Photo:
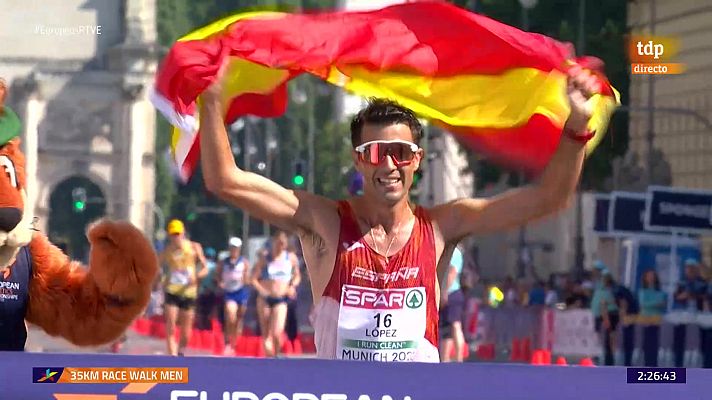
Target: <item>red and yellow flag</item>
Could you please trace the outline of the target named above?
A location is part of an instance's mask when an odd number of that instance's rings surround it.
[[[190,33],[174,44],[159,70],[152,98],[153,103],[175,127],[172,143],[173,154],[183,179],[188,179],[197,165],[199,153],[197,136],[199,129],[196,102],[200,95],[215,79],[222,65],[227,63],[224,89],[226,124],[248,114],[263,117],[275,117],[284,114],[287,104],[287,81],[303,73],[310,73],[359,96],[389,97],[457,135],[461,141],[490,159],[503,165],[535,171],[543,169],[557,147],[563,125],[570,111],[565,94],[567,69],[577,63],[596,72],[600,80],[594,116],[589,127],[598,134],[589,144],[592,149],[604,134],[611,114],[619,103],[618,95],[600,71],[601,62],[591,58],[575,59],[572,46],[539,34],[529,33],[443,2],[415,2],[364,12],[343,11],[318,14],[293,14],[269,12],[249,12],[228,17]]]

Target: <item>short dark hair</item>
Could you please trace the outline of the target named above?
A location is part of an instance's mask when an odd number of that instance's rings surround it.
[[[271,237],[277,237],[283,234],[289,236],[287,231],[281,228],[277,227],[272,227]]]
[[[642,287],[650,289],[651,288],[649,284],[647,282],[645,278],[646,273],[647,274],[652,273],[654,280],[652,289],[659,290],[660,290],[660,284],[657,272],[653,269],[645,272],[642,277]]]
[[[414,113],[396,102],[392,100],[380,98],[369,98],[368,105],[357,113],[353,118],[350,125],[352,146],[355,147],[361,144],[361,135],[364,124],[388,125],[400,123],[408,125],[412,134],[414,143],[419,145],[423,132],[422,126]]]
[[[464,268],[461,272],[460,274],[459,281],[461,288],[466,291],[472,289],[474,285],[474,282],[475,278],[473,272],[467,268]]]

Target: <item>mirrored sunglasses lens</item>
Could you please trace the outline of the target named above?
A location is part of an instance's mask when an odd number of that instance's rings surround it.
[[[409,162],[413,160],[415,154],[411,149],[410,145],[403,143],[371,143],[365,147],[364,151],[362,154],[362,159],[369,162],[374,165],[378,165],[384,160],[387,155],[391,155],[397,163]]]
[[[388,145],[381,146],[386,148],[382,151],[384,155],[389,154],[398,162],[410,162],[413,158],[414,154],[411,150],[409,145],[402,143],[389,143]]]

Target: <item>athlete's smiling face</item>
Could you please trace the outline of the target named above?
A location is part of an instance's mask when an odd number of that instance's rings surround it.
[[[413,181],[414,172],[418,169],[424,152],[416,144],[410,128],[406,123],[394,123],[376,124],[366,123],[361,127],[360,142],[353,151],[353,155],[356,168],[364,177],[364,195],[377,201],[393,205],[406,198]]]

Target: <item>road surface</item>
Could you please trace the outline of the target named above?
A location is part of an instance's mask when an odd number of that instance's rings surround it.
[[[28,340],[26,346],[26,351],[31,352],[51,352],[74,353],[112,353],[110,345],[84,348],[72,345],[65,340],[60,338],[51,337],[38,328],[34,327],[30,327],[28,334]],[[127,332],[128,339],[121,347],[119,354],[147,355],[166,355],[166,345],[165,341],[151,337],[139,335],[130,329]],[[186,349],[185,356],[195,355],[208,356],[213,354],[204,350],[190,349]]]

